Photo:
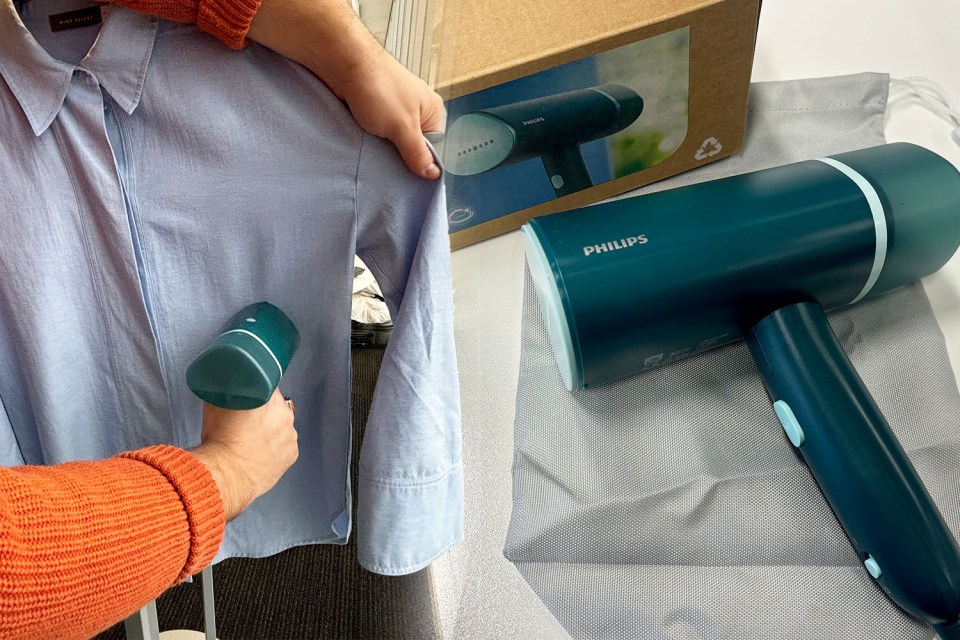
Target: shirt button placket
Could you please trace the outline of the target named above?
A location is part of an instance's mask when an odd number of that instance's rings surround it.
[[[94,279],[104,352],[101,357],[109,363],[113,394],[106,390],[104,400],[115,403],[119,429],[125,430],[122,445],[132,447],[172,440],[162,376],[156,356],[156,347],[142,295],[140,278],[129,214],[107,127],[111,109],[95,76],[87,69],[77,68],[60,114],[55,122],[65,162],[75,184],[89,265]]]

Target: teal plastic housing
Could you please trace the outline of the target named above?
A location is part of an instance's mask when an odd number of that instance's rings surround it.
[[[944,640],[960,638],[960,548],[916,471],[831,330],[825,311],[914,281],[941,268],[960,246],[960,174],[948,161],[918,146],[898,143],[837,155],[830,161],[810,161],[536,219],[523,227],[528,263],[562,379],[569,390],[585,388],[639,372],[745,337],[784,432],[803,458],[871,577],[905,611],[933,625]]]
[[[960,548],[905,452],[835,336],[821,307],[816,302],[802,302],[779,309],[766,317],[747,333],[746,341],[786,433],[803,433],[802,437],[792,439],[870,575],[884,592],[908,613],[937,626],[954,627],[960,616]]]
[[[633,90],[617,84],[607,84],[596,87],[581,89],[468,113],[457,119],[447,131],[443,157],[445,169],[456,175],[473,175],[501,166],[549,154],[561,148],[577,149],[578,145],[613,134],[631,125],[643,111],[644,100]]]
[[[837,168],[814,160],[536,218],[523,227],[528,262],[561,374],[567,389],[587,388],[646,370],[741,338],[745,330],[776,309],[798,301],[815,300],[828,311],[850,302],[861,292],[874,266],[877,233],[871,207],[859,186]],[[960,241],[960,175],[950,163],[931,151],[905,143],[896,143],[832,156],[861,174],[872,185],[883,204],[889,244],[882,270],[871,291],[873,295],[916,280],[937,270],[954,254]]]
[[[224,408],[242,410],[251,409],[264,405],[272,396],[297,349],[300,337],[296,326],[279,308],[267,302],[260,302],[244,308],[231,318],[220,335],[195,359],[186,372],[187,383],[192,392],[207,403]]]
[[[594,185],[580,150],[580,145],[616,133],[631,125],[642,114],[644,103],[643,98],[631,89],[617,84],[605,84],[467,113],[452,123],[447,132],[443,160],[444,168],[453,175],[468,176],[537,157],[542,159],[544,168],[557,196],[567,195]]]

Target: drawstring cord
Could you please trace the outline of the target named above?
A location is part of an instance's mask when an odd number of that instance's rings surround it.
[[[947,91],[939,84],[927,78],[919,76],[900,78],[890,78],[890,87],[899,87],[915,93],[927,106],[950,122],[953,126],[951,133],[951,139],[960,147],[960,111],[955,108]]]

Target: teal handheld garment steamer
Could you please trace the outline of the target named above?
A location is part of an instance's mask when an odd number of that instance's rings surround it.
[[[622,130],[634,123],[643,111],[644,101],[634,90],[617,84],[606,84],[466,113],[452,123],[445,136],[443,166],[448,173],[459,176],[469,176],[539,156],[555,193],[559,197],[594,186],[579,145],[605,137]]]
[[[186,373],[187,384],[193,393],[207,403],[227,409],[248,410],[262,406],[270,400],[298,347],[300,337],[296,326],[282,310],[267,302],[259,302],[243,308],[231,318],[218,336],[189,366]],[[216,630],[212,568],[207,566],[201,573],[203,592],[205,637],[216,638]],[[136,616],[126,623],[139,624]]]
[[[942,638],[960,640],[960,549],[911,463],[832,332],[824,312],[917,280],[943,267],[960,245],[960,174],[948,161],[923,148],[900,142],[538,218],[523,227],[527,259],[562,380],[569,390],[586,388],[649,369],[744,337],[790,443],[799,451],[876,584],[907,612],[933,625]]]
[[[206,402],[224,408],[241,410],[252,409],[266,404],[278,386],[283,375],[299,344],[299,333],[292,321],[277,307],[267,302],[260,302],[244,308],[233,316],[213,343],[197,357],[189,367],[186,374],[187,383],[192,392]]]

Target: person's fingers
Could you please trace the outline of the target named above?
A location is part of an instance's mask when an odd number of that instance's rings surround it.
[[[295,404],[292,398],[283,393],[278,386],[275,390],[271,397],[271,402],[284,403],[291,412],[295,412]]]
[[[434,180],[440,177],[441,171],[423,137],[422,132],[417,124],[407,124],[396,129],[388,138],[397,148],[404,162],[411,171],[417,175],[427,179]]]
[[[421,123],[421,131],[425,133],[428,132],[439,131],[441,132],[445,130],[445,119],[446,114],[442,99],[435,93],[431,92],[428,103],[422,110]]]

